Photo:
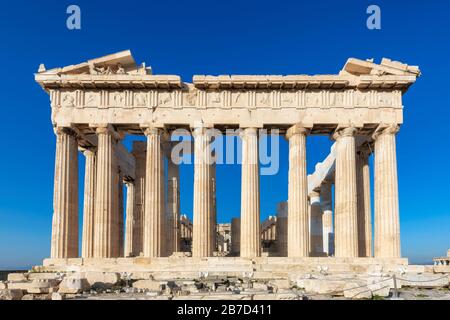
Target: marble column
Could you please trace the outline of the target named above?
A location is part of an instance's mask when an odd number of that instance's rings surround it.
[[[241,132],[242,144],[242,165],[241,198],[241,231],[240,256],[248,258],[257,257],[261,256],[260,214],[259,174],[258,151],[258,134],[256,128],[246,128]]]
[[[231,252],[234,256],[238,256],[240,252],[240,218],[232,218],[231,223]]]
[[[180,191],[179,186],[180,182],[179,173],[179,168],[177,164],[173,163],[169,156],[168,163],[168,186],[167,205],[168,203],[167,214],[167,254],[171,255],[175,252],[181,251],[180,248],[180,225],[179,227],[180,219]]]
[[[165,229],[165,221],[164,172],[163,152],[162,148],[163,136],[163,129],[150,127],[145,130],[145,134],[147,138],[146,171],[145,184],[145,208],[143,228],[144,233],[143,238],[143,252],[145,257],[161,257],[164,253],[164,237],[163,232]]]
[[[96,128],[97,137],[98,137],[96,181],[95,201],[94,250],[94,257],[99,258],[104,258],[117,257],[119,253],[119,249],[116,234],[117,210],[116,206],[117,202],[115,198],[117,186],[117,168],[115,148],[116,141],[114,129],[109,125],[104,125]]]
[[[83,153],[85,157],[85,172],[84,187],[83,210],[82,240],[82,258],[90,258],[94,256],[94,240],[95,210],[96,166],[96,152],[91,149],[85,149]]]
[[[335,257],[358,257],[358,237],[357,214],[357,199],[356,176],[356,161],[355,138],[356,129],[353,127],[349,127],[338,130],[334,133],[333,137],[336,141],[336,157],[335,180]]]
[[[323,230],[322,213],[322,209],[320,201],[320,196],[319,192],[314,191],[309,194],[310,204],[310,247],[311,253],[310,251],[310,256],[323,256]]]
[[[289,141],[289,162],[288,185],[288,244],[287,253],[288,257],[308,257],[310,248],[309,239],[308,197],[306,162],[306,138],[307,130],[299,125],[295,125],[287,130],[286,137]]]
[[[133,256],[139,256],[143,251],[143,225],[145,205],[145,191],[146,159],[146,141],[133,141],[132,153],[135,158],[135,179],[134,183],[135,195],[135,207],[133,213],[134,217],[133,232],[133,239],[132,248]]]
[[[52,224],[51,258],[72,258],[78,256],[78,147],[75,133],[71,128],[57,127],[55,133],[57,137],[56,142],[55,170],[54,183],[53,215]]]
[[[118,174],[117,189],[117,216],[118,214],[117,223],[117,233],[119,249],[119,257],[123,257],[124,255],[124,206],[123,183],[123,175],[121,171],[119,170]]]
[[[134,213],[135,207],[135,182],[131,180],[127,180],[125,184],[127,188],[126,197],[126,209],[125,232],[125,242],[124,257],[130,257],[135,256],[134,247],[135,247],[134,243],[135,217]]]
[[[212,231],[211,236],[211,241],[213,249],[213,251],[217,251],[217,218],[216,197],[216,165],[217,164],[213,163],[210,165],[211,173],[211,208],[212,212],[211,217],[212,221],[211,222]]]
[[[212,202],[211,170],[210,166],[212,161],[211,156],[210,141],[211,138],[207,127],[197,127],[193,129],[194,145],[194,192],[193,215],[193,224],[192,257],[208,257],[213,255],[213,249],[212,236],[213,228],[212,223],[213,219],[212,217],[213,213]]]
[[[323,214],[322,218],[323,226],[323,251],[329,256],[334,255],[334,238],[333,227],[332,204],[332,195],[331,197],[332,189],[332,183],[329,181],[324,181],[321,186],[321,192],[320,190],[321,199],[321,203]]]
[[[371,211],[370,177],[369,162],[369,150],[364,149],[357,152],[357,201],[358,215],[357,219],[358,223],[358,249],[360,257],[372,257],[372,234]]]
[[[375,185],[374,210],[375,208],[375,257],[380,258],[397,258],[401,257],[400,238],[399,206],[398,197],[398,182],[397,171],[396,148],[396,134],[399,128],[397,125],[392,125],[379,131],[374,135],[375,145],[374,173]]]
[[[277,246],[277,251],[279,256],[283,257],[287,257],[288,241],[288,236],[287,238],[288,230],[288,218],[285,216],[277,216],[275,232],[276,234],[275,238]]]

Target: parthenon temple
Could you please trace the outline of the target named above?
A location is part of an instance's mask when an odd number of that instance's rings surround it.
[[[407,264],[407,259],[401,257],[396,148],[396,135],[403,122],[402,96],[421,74],[417,67],[384,58],[379,64],[372,61],[349,58],[339,73],[330,75],[194,75],[191,83],[183,82],[179,76],[153,74],[151,68],[137,64],[128,50],[69,66],[47,70],[42,63],[34,79],[50,95],[51,119],[56,137],[56,146],[51,254],[43,263],[46,268],[65,268],[72,265],[84,267],[105,265],[138,266],[143,270],[163,261],[216,261],[264,261],[269,264],[285,262],[293,266],[313,263]],[[242,148],[241,209],[228,224],[217,224],[215,166],[210,148],[212,128],[223,132],[228,129],[239,129]],[[286,201],[278,204],[277,214],[261,222],[258,149],[259,129],[278,130],[289,144],[288,194]],[[177,143],[170,138],[174,130],[182,128],[192,134],[194,166],[192,221],[180,212],[180,181],[179,166],[170,156]],[[306,141],[311,135],[328,135],[335,141],[328,156],[308,176]],[[125,147],[123,140],[127,135],[144,136],[133,142],[131,151]],[[85,156],[84,177],[79,177],[78,152]],[[79,179],[84,179],[83,207],[79,208]],[[373,169],[374,187],[371,191],[371,170]]]

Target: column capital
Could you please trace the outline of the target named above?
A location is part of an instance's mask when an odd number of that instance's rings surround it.
[[[143,131],[145,136],[154,135],[162,135],[163,133],[163,129],[156,127],[152,127],[151,126],[143,128]]]
[[[207,135],[209,132],[213,127],[212,126],[198,125],[200,126],[195,126],[191,127],[192,136],[195,138],[196,137],[202,135]]]
[[[78,137],[78,133],[76,129],[74,127],[68,126],[55,126],[54,129],[54,133],[57,135],[62,134],[66,134],[74,137]]]
[[[121,140],[123,137],[123,135],[119,134],[113,126],[113,125],[106,123],[100,123],[98,124],[89,124],[90,127],[95,129],[96,134],[105,134],[110,135],[117,140]]]
[[[320,191],[318,190],[314,190],[312,191],[308,194],[308,198],[309,198],[311,204],[314,203],[320,202]]]
[[[90,156],[94,156],[96,153],[96,147],[78,147],[79,150],[85,157]]]
[[[239,135],[240,136],[248,136],[252,135],[254,136],[258,136],[258,129],[254,127],[250,127],[246,128],[241,128]]]
[[[145,136],[156,135],[160,135],[161,137],[161,142],[166,142],[170,137],[167,131],[163,128],[151,126],[147,127],[143,127],[144,134]]]
[[[400,126],[397,124],[391,124],[389,125],[380,125],[376,130],[372,136],[373,140],[377,140],[377,138],[381,136],[386,134],[395,135],[400,130]]]
[[[299,124],[298,124],[291,126],[286,132],[286,138],[289,139],[293,136],[298,134],[305,135],[309,134],[310,130],[310,128],[307,128]]]
[[[348,126],[350,127],[344,127],[340,128],[338,127],[332,136],[332,139],[337,141],[339,139],[343,137],[352,137],[356,134],[357,130],[357,128],[353,126]]]

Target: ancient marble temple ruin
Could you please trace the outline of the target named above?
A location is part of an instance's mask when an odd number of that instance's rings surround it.
[[[196,75],[189,84],[176,75],[155,75],[145,64],[137,65],[128,50],[78,64],[48,70],[42,64],[34,78],[50,96],[52,121],[56,138],[54,204],[50,258],[43,261],[46,267],[121,265],[122,270],[138,265],[150,267],[159,261],[190,259],[194,261],[264,261],[283,261],[294,266],[318,261],[363,263],[407,263],[400,253],[399,208],[396,151],[396,135],[403,120],[402,96],[421,74],[418,68],[387,59],[380,63],[350,58],[338,74],[324,75],[226,75],[220,76]],[[194,159],[210,159],[208,129],[241,129],[242,148],[241,209],[227,227],[216,227],[215,166],[208,161],[194,161],[193,221],[180,213],[180,179],[178,166],[170,159],[170,151],[174,144],[169,138],[171,133],[181,127],[192,133]],[[289,142],[288,200],[279,206],[278,216],[260,222],[258,148],[258,131],[262,128],[279,130]],[[335,142],[328,157],[308,177],[306,169],[306,141],[310,135],[330,135]],[[147,141],[135,141],[130,152],[121,142],[126,135],[142,135]],[[86,157],[84,177],[78,177],[78,152]],[[78,206],[79,179],[84,179],[84,194],[82,211]],[[221,249],[226,257],[216,257],[219,246],[216,233],[219,229],[223,231]],[[370,186],[370,170],[374,170],[374,190]],[[369,168],[369,157],[374,155],[373,168]],[[188,249],[192,254],[177,254]],[[371,193],[375,199],[371,209]],[[83,214],[80,226],[79,211]]]

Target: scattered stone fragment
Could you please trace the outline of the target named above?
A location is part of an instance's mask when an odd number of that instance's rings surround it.
[[[120,279],[120,275],[118,273],[110,272],[86,272],[85,276],[87,281],[91,287],[103,289],[111,288],[119,283]]]
[[[256,290],[261,290],[265,291],[269,289],[268,288],[267,284],[264,283],[254,282],[252,288]]]
[[[23,296],[23,291],[19,289],[3,289],[5,290],[0,290],[0,300],[20,300]]]
[[[64,300],[65,298],[65,294],[57,292],[53,292],[55,293],[52,293],[51,298],[51,300]]]
[[[256,294],[253,296],[253,300],[296,300],[301,299],[296,294],[292,293],[274,294],[269,294]]]
[[[155,297],[161,295],[161,292],[159,291],[148,291],[150,292],[146,292],[146,296],[148,296]]]
[[[374,296],[383,297],[388,297],[390,293],[391,288],[395,287],[394,286],[392,277],[369,277],[367,280],[367,287],[372,291],[372,295]],[[400,286],[402,285],[398,284],[398,288],[402,287]]]
[[[47,294],[49,293],[45,294],[27,294],[22,297],[22,300],[51,300],[51,294]]]
[[[80,278],[75,276],[73,277],[67,277],[63,279],[59,286],[59,290],[58,291],[59,293],[74,294],[80,293],[89,289],[90,288],[89,284],[85,278]]]
[[[336,295],[343,295],[343,290],[347,282],[342,280],[335,280],[313,279],[297,279],[297,287],[305,289],[306,292],[311,293],[325,294]]]
[[[151,280],[139,280],[133,283],[133,287],[137,289],[142,289],[152,291],[160,291],[161,289],[161,285],[159,281]]]
[[[272,287],[274,292],[277,292],[282,289],[289,289],[290,287],[290,281],[287,279],[273,279],[275,280],[270,280],[269,283]]]
[[[345,284],[343,292],[345,298],[354,299],[371,299],[372,297],[372,291],[366,286],[360,282],[349,282]]]

